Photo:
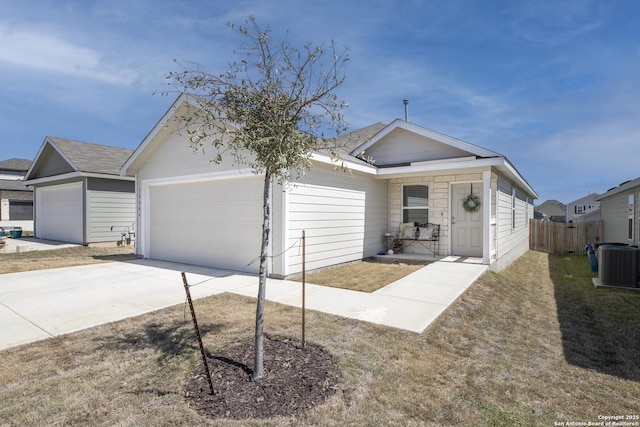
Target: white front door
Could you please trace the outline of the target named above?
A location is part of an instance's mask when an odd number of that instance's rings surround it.
[[[483,257],[483,218],[482,199],[483,187],[482,183],[452,184],[451,229],[451,242],[452,246],[451,251],[452,255],[462,256]],[[463,205],[470,193],[480,197],[480,207],[477,211],[472,213],[465,210]]]

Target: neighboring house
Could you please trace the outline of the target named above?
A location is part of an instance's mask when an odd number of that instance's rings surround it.
[[[601,218],[603,222],[603,242],[616,242],[634,245],[640,244],[640,177],[623,183],[616,187],[611,189],[596,198],[600,203]]]
[[[591,193],[588,195],[573,201],[566,205],[566,222],[577,222],[596,221],[600,219],[600,204],[596,199],[599,194]]]
[[[529,220],[533,215],[533,200],[538,196],[505,156],[401,120],[387,124],[376,124],[341,137],[339,141],[349,147],[342,158],[349,170],[345,172],[325,154],[313,154],[313,167],[306,176],[284,186],[274,186],[271,203],[272,208],[269,271],[272,276],[284,277],[301,272],[300,238],[302,230],[306,231],[306,268],[310,270],[365,258],[383,250],[385,233],[396,233],[406,221],[428,222],[440,225],[439,254],[477,257],[495,270],[500,270],[528,250]],[[136,176],[138,204],[136,253],[149,258],[257,272],[261,240],[263,178],[246,167],[234,165],[232,155],[225,156],[221,164],[211,163],[210,157],[192,151],[183,132],[178,131],[178,117],[189,113],[189,108],[197,108],[183,94],[150,132],[121,170],[122,175]],[[475,214],[463,211],[463,203],[471,193],[480,197],[480,208]],[[419,245],[407,245],[404,252],[425,253],[429,250]],[[358,158],[362,151],[376,162],[369,163]]]
[[[0,162],[0,227],[20,227],[24,230],[33,230],[33,191],[25,186],[22,181],[32,162],[26,159],[12,158]]]
[[[566,205],[556,200],[552,199],[544,202],[535,208],[536,215],[536,219],[544,219],[557,222],[566,222]]]
[[[132,150],[51,137],[46,137],[27,173],[24,183],[34,189],[35,237],[40,238],[88,245],[92,243],[115,242],[121,239],[123,230],[133,227],[135,220],[135,183],[133,178],[120,176],[119,169],[131,154]]]

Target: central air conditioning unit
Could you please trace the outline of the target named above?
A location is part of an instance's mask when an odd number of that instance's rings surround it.
[[[640,287],[640,249],[633,247],[600,245],[597,253],[598,263],[598,278],[601,285],[636,288]]]

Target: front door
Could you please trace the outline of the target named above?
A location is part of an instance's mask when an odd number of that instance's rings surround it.
[[[470,194],[482,197],[483,187],[482,183],[467,183],[463,184],[452,184],[452,190],[451,225],[451,241],[452,245],[451,252],[452,255],[462,256],[483,257],[483,210],[482,205],[483,201],[481,198],[479,208],[474,212],[470,212],[472,203],[467,203],[468,209],[464,209],[464,204]]]

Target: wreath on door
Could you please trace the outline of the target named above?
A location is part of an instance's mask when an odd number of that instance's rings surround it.
[[[469,194],[463,203],[463,207],[466,212],[471,213],[477,213],[480,208],[481,203],[480,200],[479,196],[473,194]]]

